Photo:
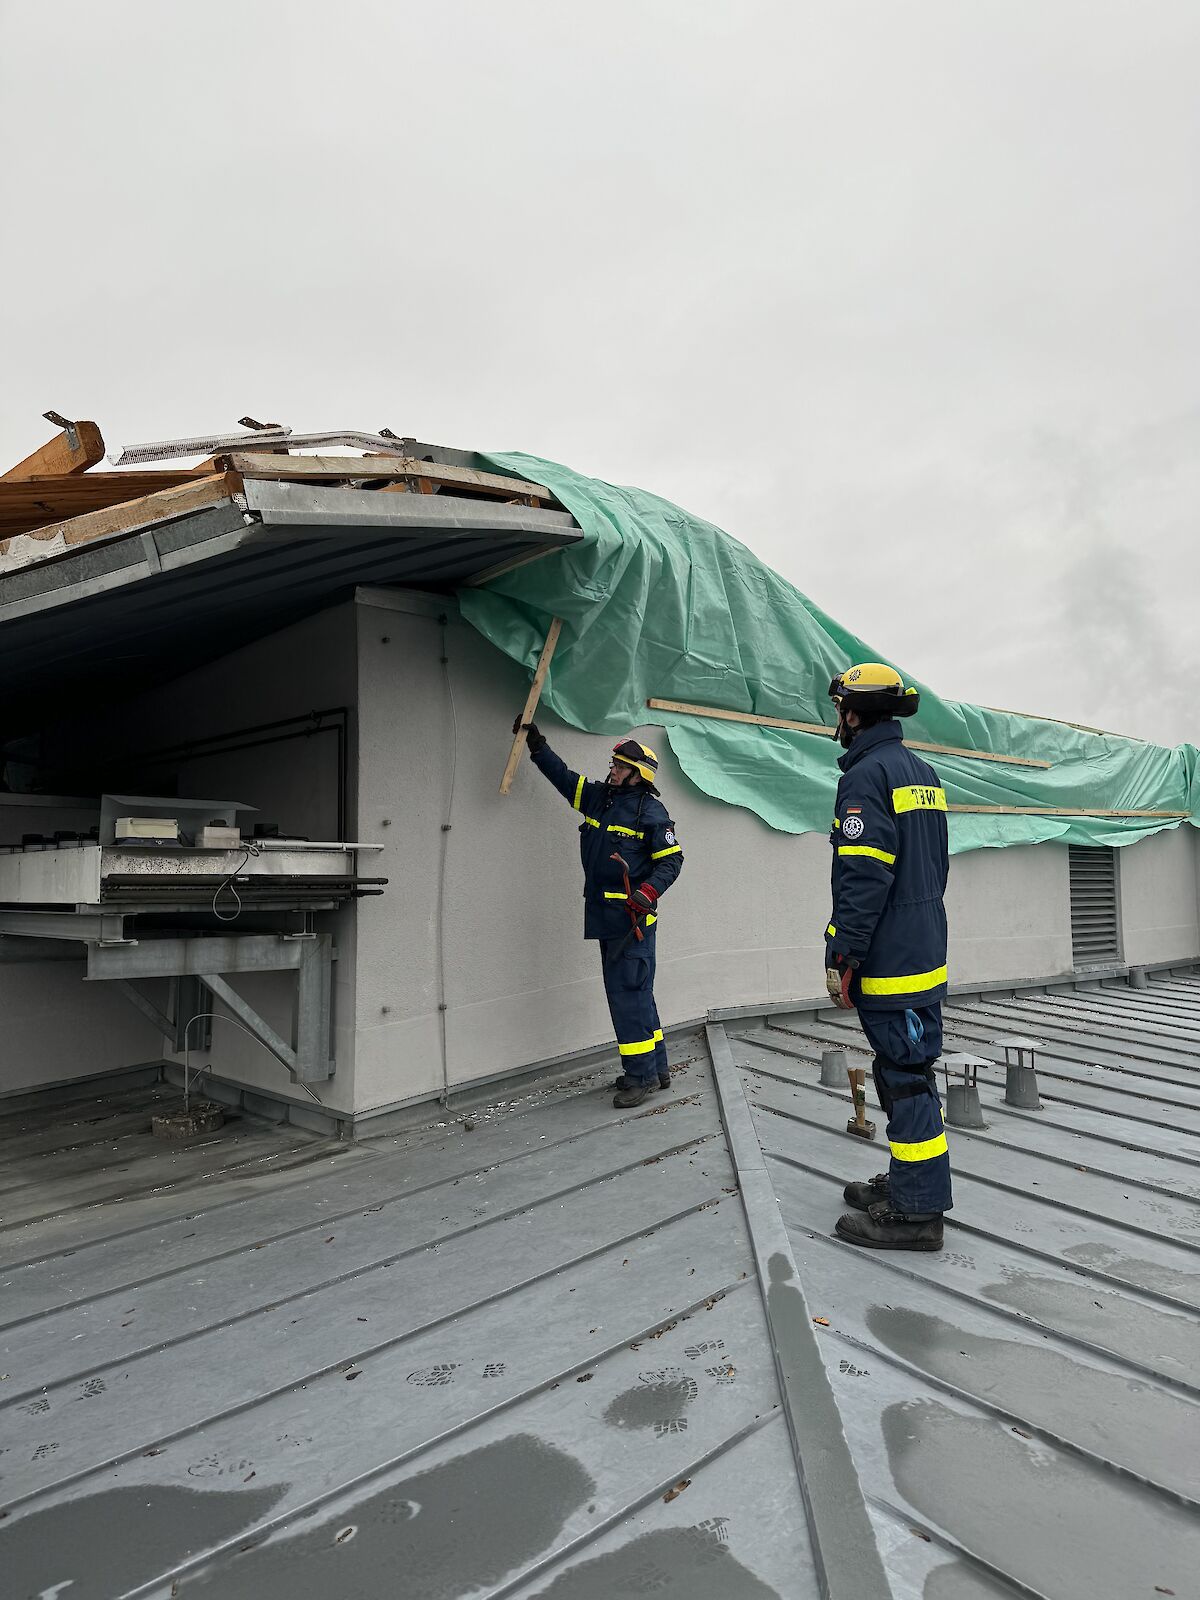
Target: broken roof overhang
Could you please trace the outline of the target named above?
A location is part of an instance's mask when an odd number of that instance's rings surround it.
[[[360,583],[450,590],[508,565],[572,544],[582,537],[572,517],[564,511],[442,494],[381,494],[376,490],[245,479],[243,487],[191,513],[69,548],[64,553],[4,574],[0,587],[0,677],[6,731],[12,735],[51,713],[65,691],[116,692],[168,667],[174,675],[348,597]]]

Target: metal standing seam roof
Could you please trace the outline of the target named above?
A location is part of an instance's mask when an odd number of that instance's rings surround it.
[[[614,1112],[604,1076],[531,1093],[416,1132],[349,1145],[243,1119],[187,1149],[152,1141],[146,1123],[166,1087],[7,1112],[0,1268],[0,1567],[14,1597],[377,1597],[689,1596],[689,1600],[970,1599],[1010,1595],[1113,1600],[1198,1593],[1198,1408],[1200,981],[1162,978],[1148,990],[956,998],[947,1009],[948,1046],[984,1053],[1006,1032],[1037,1036],[1043,1111],[1017,1112],[985,1083],[986,1131],[951,1131],[957,1203],[941,1255],[876,1255],[832,1238],[842,1183],[883,1163],[844,1134],[849,1096],[817,1084],[820,1048],[859,1044],[852,1023],[825,1009],[711,1028],[673,1043],[674,1090],[632,1113]]]
[[[945,1008],[946,1050],[1001,1057],[993,1041],[1015,1033],[1036,1037],[1040,1111],[1004,1105],[1004,1067],[979,1072],[985,1130],[950,1129],[955,1201],[943,1253],[928,1255],[853,1250],[828,1233],[848,1165],[865,1177],[886,1158],[845,1148],[846,1098],[816,1081],[821,1050],[845,1046],[852,1066],[867,1059],[855,1023],[830,1010],[777,1017],[733,1036],[757,1130],[810,1306],[829,1320],[821,1340],[855,1463],[896,1594],[942,1600],[1033,1594],[1055,1600],[1135,1600],[1200,1594],[1200,1057],[1200,978],[1164,976],[1142,992],[1117,983],[1060,991],[955,997]]]

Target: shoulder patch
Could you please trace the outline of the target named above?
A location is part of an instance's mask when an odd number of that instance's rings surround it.
[[[667,844],[672,846],[676,844],[676,837],[673,828],[669,827],[664,834],[664,839]]]
[[[842,824],[841,830],[843,837],[852,840],[860,838],[865,830],[865,826],[861,816],[856,813],[847,815]]]

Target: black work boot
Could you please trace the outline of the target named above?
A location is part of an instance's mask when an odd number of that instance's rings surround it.
[[[866,1211],[874,1204],[887,1200],[889,1191],[889,1175],[881,1172],[866,1182],[851,1182],[844,1187],[843,1195],[845,1202],[859,1210]]]
[[[940,1250],[943,1245],[943,1219],[941,1213],[905,1214],[893,1211],[888,1200],[872,1203],[865,1213],[856,1211],[844,1214],[838,1219],[835,1230],[838,1237],[853,1244],[871,1248],[928,1251]]]
[[[620,1091],[630,1088],[636,1082],[622,1073],[613,1083],[611,1087],[615,1091]],[[660,1074],[657,1080],[657,1089],[666,1090],[671,1087],[671,1080],[669,1074]]]
[[[613,1104],[615,1108],[624,1109],[636,1107],[644,1102],[653,1093],[655,1086],[654,1080],[627,1080],[627,1087],[621,1089],[614,1095]]]

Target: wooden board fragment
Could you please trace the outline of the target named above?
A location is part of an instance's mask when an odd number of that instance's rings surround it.
[[[527,740],[522,725],[532,720],[537,707],[562,626],[562,620],[556,616],[551,622],[520,720],[518,728],[501,781],[499,792],[503,795],[509,794]]]
[[[191,480],[172,488],[86,514],[39,529],[27,536],[48,542],[61,538],[68,547],[133,530],[189,513],[228,498],[241,491],[241,480],[235,474],[223,473],[201,480]]]
[[[190,474],[174,471],[152,472],[102,472],[73,475],[62,474],[26,480],[0,480],[0,537],[30,532],[34,537],[43,528],[192,481]]]
[[[74,424],[76,444],[72,446],[68,432],[64,429],[46,444],[0,475],[0,481],[20,481],[39,477],[82,473],[104,459],[105,448],[100,429],[94,421],[80,421]]]
[[[825,725],[706,707],[651,697],[646,704],[653,709],[808,733],[831,738],[836,737],[836,730]],[[906,739],[906,743],[911,749],[972,759],[1049,770],[1050,762],[997,753],[948,747],[928,742]]]

